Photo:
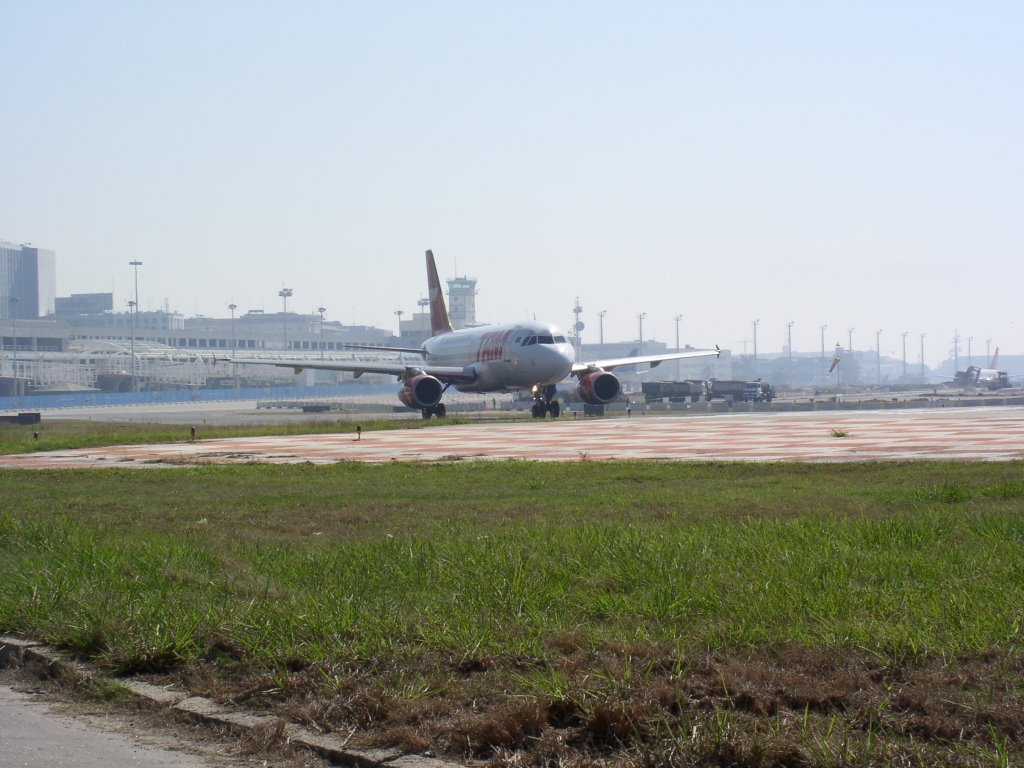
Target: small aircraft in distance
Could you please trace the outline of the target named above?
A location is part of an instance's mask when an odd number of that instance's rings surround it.
[[[460,392],[485,393],[530,389],[535,397],[532,412],[534,418],[559,417],[561,407],[555,396],[557,383],[574,375],[578,380],[576,390],[580,399],[588,405],[603,405],[616,401],[621,391],[620,381],[611,371],[616,367],[648,363],[652,368],[664,361],[693,357],[719,356],[721,350],[690,351],[583,362],[575,362],[575,350],[562,331],[553,324],[535,321],[526,321],[453,330],[446,307],[432,251],[426,250],[426,259],[432,336],[418,348],[348,345],[352,348],[392,351],[420,356],[423,360],[411,362],[305,359],[217,358],[217,362],[269,365],[291,368],[297,373],[305,369],[351,371],[357,377],[365,373],[394,375],[402,384],[397,397],[407,407],[420,410],[424,419],[446,416],[446,406],[441,402],[444,392],[453,385]]]

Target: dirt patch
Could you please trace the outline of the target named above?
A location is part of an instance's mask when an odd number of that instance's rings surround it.
[[[1024,663],[1003,653],[948,659],[883,659],[868,653],[785,646],[756,654],[706,654],[681,658],[668,651],[651,648],[620,648],[586,652],[564,641],[550,659],[481,658],[465,660],[425,656],[368,669],[353,662],[317,665],[265,676],[203,663],[154,680],[264,714],[270,713],[319,731],[340,734],[354,747],[397,747],[407,752],[441,756],[458,762],[510,766],[546,764],[573,765],[712,765],[773,766],[942,764],[956,766],[990,765],[1004,756],[1017,761],[1024,741]]]

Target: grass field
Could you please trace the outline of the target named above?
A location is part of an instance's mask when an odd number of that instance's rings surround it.
[[[188,440],[191,436],[189,426],[177,424],[154,424],[138,422],[100,422],[84,420],[59,420],[31,426],[0,423],[0,454],[22,453],[127,444],[170,443]],[[442,422],[409,420],[378,420],[368,419],[359,421],[340,421],[302,420],[285,424],[257,424],[246,426],[224,426],[201,424],[197,433],[201,439],[236,437],[258,435],[294,435],[336,433],[355,433],[357,426],[364,431],[426,428]],[[443,424],[478,423],[484,419],[497,421],[507,419],[503,414],[485,414],[470,418],[456,415],[446,418]]]
[[[1021,760],[1024,713],[1024,466],[1020,463],[918,463],[861,465],[457,462],[440,464],[221,467],[0,472],[0,631],[40,638],[101,662],[114,672],[141,674],[346,735],[358,744],[386,744],[500,765],[1009,765]]]

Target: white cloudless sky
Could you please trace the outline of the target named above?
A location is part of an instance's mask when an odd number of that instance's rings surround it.
[[[880,328],[882,354],[901,354],[901,333],[908,332],[908,358],[916,362],[922,333],[930,366],[950,356],[955,332],[982,357],[988,340],[1005,354],[1024,354],[1024,85],[1024,4],[1017,2],[726,2],[344,2],[0,0],[0,238],[55,250],[59,295],[114,290],[116,308],[124,309],[132,291],[131,259],[139,259],[140,307],[227,317],[227,305],[278,312],[282,286],[294,289],[288,309],[311,313],[322,304],[329,319],[396,329],[395,309],[411,313],[425,290],[423,250],[434,249],[442,275],[478,278],[477,319],[496,322],[535,316],[569,328],[576,296],[583,307],[584,341],[596,342],[601,309],[606,340],[637,339],[641,312],[644,336],[674,344],[677,314],[684,343],[744,349],[757,325],[758,353],[781,352],[790,320],[795,351],[819,351],[823,323],[827,341],[872,350]]]

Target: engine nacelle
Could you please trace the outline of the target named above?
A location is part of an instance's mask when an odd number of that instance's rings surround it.
[[[596,370],[582,377],[577,387],[577,393],[580,399],[587,405],[604,405],[612,402],[617,399],[621,391],[621,385],[616,376],[604,370]]]
[[[437,405],[440,401],[444,390],[444,386],[441,381],[431,375],[420,374],[405,379],[404,385],[399,392],[398,396],[401,402],[408,407],[416,409],[429,408]]]

